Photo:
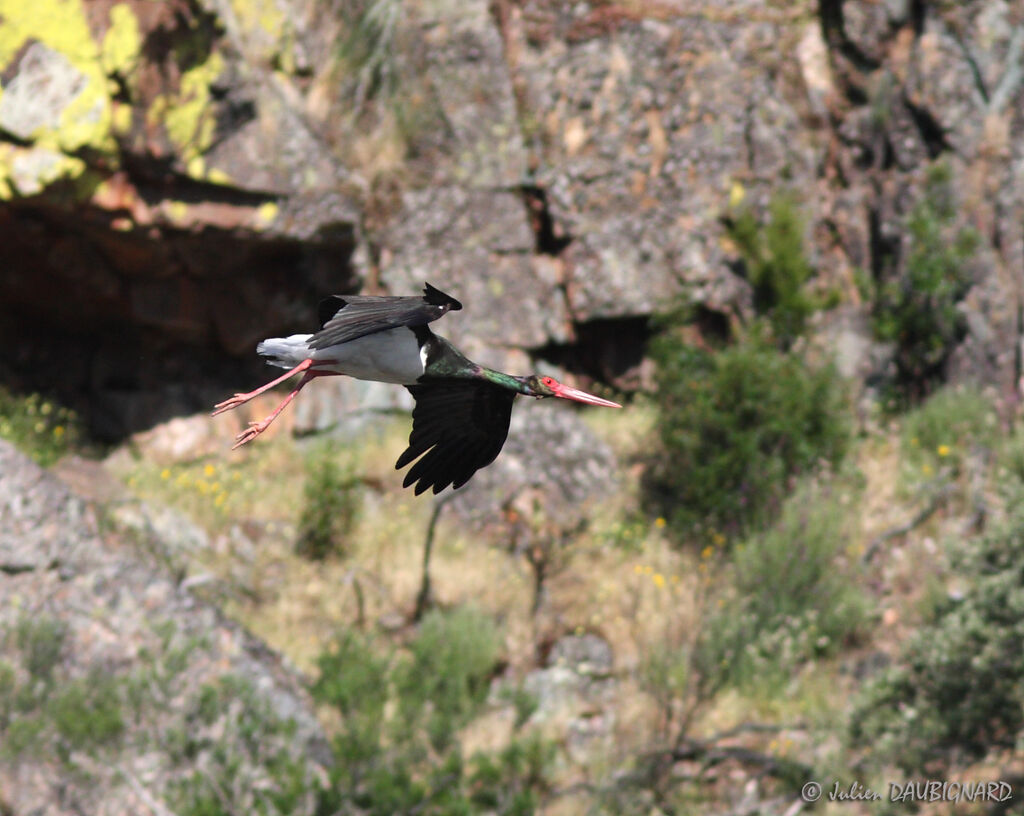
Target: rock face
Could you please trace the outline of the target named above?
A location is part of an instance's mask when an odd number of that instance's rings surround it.
[[[508,439],[496,461],[477,473],[465,487],[451,494],[453,508],[461,518],[479,526],[504,525],[512,539],[531,538],[527,529],[533,523],[552,528],[556,534],[574,530],[592,517],[595,507],[615,491],[617,464],[613,454],[565,404],[527,404],[523,399],[513,412]],[[525,526],[518,536],[514,530]]]
[[[974,286],[963,305],[969,335],[950,363],[953,379],[979,378],[1015,389],[1020,267],[1024,261],[1024,142],[1011,136],[1022,127],[1022,10],[1002,0],[964,4],[731,2],[622,5],[534,0],[461,3],[180,0],[156,4],[140,0],[41,0],[32,6],[0,0],[5,32],[0,44],[0,234],[6,253],[0,276],[0,378],[18,388],[50,390],[90,417],[95,433],[111,439],[202,407],[262,376],[252,347],[263,336],[312,328],[319,295],[357,291],[409,293],[428,280],[464,300],[470,308],[443,329],[470,354],[490,364],[525,370],[536,355],[626,387],[637,387],[648,317],[681,293],[732,319],[750,312],[749,286],[722,221],[747,205],[760,211],[779,188],[797,194],[808,222],[808,241],[822,284],[863,310],[857,276],[880,278],[908,263],[907,222],[932,164],[948,164],[957,215],[951,230],[970,225],[982,238],[972,266]],[[608,365],[580,362],[596,352]]]
[[[615,722],[614,712],[607,704],[614,695],[617,682],[613,674],[613,654],[608,642],[594,634],[566,635],[554,644],[544,667],[534,670],[525,678],[524,687],[536,697],[538,705],[532,719],[549,726],[557,725],[565,729],[567,751],[573,759],[579,761],[611,738]]]
[[[0,808],[9,813],[102,814],[165,812],[217,795],[240,812],[253,812],[253,789],[275,797],[303,778],[307,790],[329,760],[329,747],[295,678],[264,645],[183,589],[176,575],[154,563],[153,549],[162,547],[159,540],[101,533],[93,509],[5,442],[0,440],[0,678],[6,707],[0,720]],[[279,812],[306,813],[306,803],[297,800]]]

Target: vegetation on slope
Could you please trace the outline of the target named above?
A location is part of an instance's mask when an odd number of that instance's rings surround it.
[[[854,421],[847,390],[809,337],[828,302],[809,291],[820,283],[803,247],[796,203],[779,198],[762,221],[751,212],[737,216],[731,235],[749,270],[756,314],[727,341],[700,338],[684,309],[667,319],[653,347],[657,389],[619,415],[590,418],[626,462],[623,495],[594,512],[590,526],[559,542],[560,564],[535,606],[528,554],[442,519],[433,562],[435,609],[413,622],[420,559],[431,506],[401,492],[390,462],[408,427],[390,423],[343,448],[278,437],[248,451],[244,465],[212,458],[168,467],[126,457],[116,461],[127,486],[146,501],[171,503],[202,523],[210,534],[209,549],[189,555],[185,570],[218,576],[210,596],[300,665],[332,740],[329,774],[314,779],[287,749],[291,725],[242,683],[213,683],[185,701],[190,728],[167,737],[180,767],[174,782],[158,793],[177,814],[266,813],[654,813],[781,812],[794,806],[806,781],[868,784],[877,790],[912,777],[987,779],[1020,772],[1014,753],[1023,733],[1020,541],[1024,539],[1024,444],[1008,407],[979,389],[941,387],[942,364],[959,335],[950,321],[963,288],[950,276],[966,260],[967,242],[952,240],[941,200],[921,204],[911,220],[910,239],[925,279],[935,282],[930,329],[909,331],[910,307],[885,286],[872,290],[877,331],[895,342],[906,412]],[[146,690],[174,681],[164,664],[108,678],[69,678],[60,673],[60,624],[37,620],[6,636],[11,661],[0,664],[0,711],[7,761],[67,762],[76,753],[108,758],[131,745]],[[611,665],[552,661],[556,643],[589,637],[609,646]],[[265,772],[259,779],[237,778],[240,758],[221,751],[220,728],[244,735]],[[32,429],[21,441],[32,446],[38,417],[26,405],[6,409],[7,427]],[[845,802],[842,813],[872,813],[871,804]],[[210,770],[193,773],[196,756]]]

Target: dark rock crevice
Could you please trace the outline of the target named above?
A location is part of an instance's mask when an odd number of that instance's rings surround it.
[[[642,368],[646,355],[647,345],[652,333],[648,316],[628,316],[624,317],[594,319],[573,324],[572,340],[565,343],[551,343],[530,352],[534,357],[596,382],[608,384],[623,390],[635,390],[641,386]]]
[[[114,441],[177,415],[205,410],[219,396],[258,382],[265,372],[253,349],[262,337],[304,330],[315,322],[316,303],[325,291],[336,291],[353,283],[354,228],[340,224],[320,229],[310,240],[207,227],[197,231],[167,227],[121,232],[109,228],[110,213],[97,211],[62,212],[52,207],[12,205],[0,207],[0,240],[5,248],[5,263],[0,271],[0,340],[8,351],[0,365],[0,381],[16,392],[38,391],[74,409],[84,417],[91,434],[101,441]]]
[[[530,225],[535,237],[535,250],[539,255],[558,256],[573,242],[573,237],[553,218],[549,209],[546,190],[538,185],[522,185],[519,189],[526,207]]]
[[[904,94],[903,103],[910,115],[924,145],[929,159],[933,160],[937,158],[944,152],[950,150],[951,146],[946,136],[945,130],[935,116],[925,107],[916,104]]]
[[[824,40],[833,51],[838,53],[852,64],[858,71],[867,72],[873,71],[880,67],[880,62],[875,58],[870,56],[851,40],[847,33],[843,6],[845,0],[819,0],[819,16]]]

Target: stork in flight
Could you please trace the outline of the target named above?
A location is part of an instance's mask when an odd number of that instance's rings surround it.
[[[431,488],[436,495],[450,484],[454,490],[464,485],[476,471],[494,462],[507,437],[514,399],[519,394],[536,398],[557,397],[587,404],[614,407],[621,405],[565,385],[548,376],[515,376],[481,366],[469,360],[445,338],[435,335],[427,325],[463,305],[457,300],[426,283],[423,297],[333,295],[320,302],[319,319],[322,327],[318,332],[264,340],[256,349],[270,364],[289,369],[286,373],[249,393],[240,393],[216,405],[213,416],[235,408],[301,372],[297,385],[265,419],[252,423],[236,437],[234,449],[251,441],[267,428],[310,380],[321,376],[346,375],[359,379],[405,385],[416,401],[409,445],[396,462],[396,470],[415,462],[404,478],[403,488],[415,484],[416,496]]]

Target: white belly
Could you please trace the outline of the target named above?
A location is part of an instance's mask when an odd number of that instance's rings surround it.
[[[404,326],[366,336],[346,343],[315,350],[311,356],[315,363],[314,368],[332,370],[358,379],[401,384],[413,384],[424,372],[424,364],[414,333]]]

